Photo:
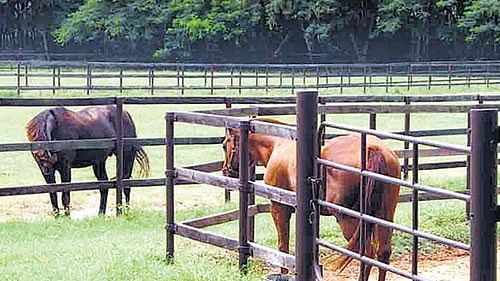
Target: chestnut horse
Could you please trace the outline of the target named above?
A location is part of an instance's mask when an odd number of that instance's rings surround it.
[[[296,191],[296,142],[288,139],[255,133],[249,133],[249,156],[251,165],[259,164],[265,166],[264,183],[292,191]],[[360,176],[355,174],[328,167],[327,172],[328,176],[326,184],[326,201],[344,206],[359,211],[359,196]],[[399,196],[399,186],[387,184],[367,178],[365,187],[367,199],[367,213],[392,222]],[[338,163],[360,168],[360,134],[354,133],[327,140],[321,150],[321,158]],[[375,136],[367,136],[367,170],[393,177],[400,178],[400,166],[397,156],[388,146]],[[387,264],[389,263],[392,249],[391,241],[392,235],[392,229],[367,223],[367,238],[365,242],[365,254]],[[289,253],[289,222],[294,208],[275,202],[271,202],[271,214],[278,233],[278,246],[280,251]],[[234,129],[227,129],[223,145],[225,152],[223,171],[224,176],[238,177],[239,172],[239,131]],[[358,219],[341,214],[329,208],[322,208],[321,215],[334,215],[348,244],[346,248],[355,252],[359,252],[360,223]],[[352,259],[342,255],[336,262],[336,269],[342,270],[349,264]],[[362,275],[359,276],[361,281],[367,281],[372,267],[366,264],[365,269],[365,279],[361,280]],[[256,118],[255,120],[288,125],[273,119],[266,118]],[[379,281],[385,281],[386,270],[379,270]],[[282,269],[282,273],[286,273],[287,269]]]
[[[115,129],[116,107],[111,106],[92,106],[76,112],[70,110],[63,107],[58,107],[45,110],[39,113],[27,123],[26,128],[29,141],[76,140],[87,139],[115,138],[116,134]],[[32,151],[33,156],[39,167],[47,183],[55,183],[55,171],[59,172],[62,182],[71,182],[71,168],[79,168],[92,166],[95,177],[99,180],[108,180],[105,163],[107,158],[116,153],[115,148],[98,149],[66,149],[58,151],[50,150],[40,150]],[[133,170],[134,158],[139,163],[141,175],[147,176],[149,172],[149,158],[140,145],[124,145],[123,156],[123,178],[129,179]],[[128,112],[124,111],[123,116],[123,136],[129,138],[137,137],[135,126]],[[99,215],[105,215],[108,192],[108,188],[101,188],[100,195]],[[70,191],[62,191],[62,202],[65,211],[65,215],[70,216]],[[56,192],[51,192],[50,197],[54,215],[59,215],[59,210]],[[130,200],[130,188],[125,187],[124,192],[127,206]]]

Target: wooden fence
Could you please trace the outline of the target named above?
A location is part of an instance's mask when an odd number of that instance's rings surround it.
[[[369,88],[385,88],[386,93],[393,87],[409,89],[416,87],[431,89],[433,87],[447,87],[483,85],[487,87],[500,83],[500,62],[495,61],[461,62],[400,63],[380,64],[190,64],[168,63],[131,63],[52,61],[0,61],[0,90],[16,91],[18,95],[26,91],[50,91],[54,94],[58,91],[83,91],[89,94],[93,92],[111,91],[120,92],[135,90],[149,91],[151,95],[160,92],[177,92],[183,95],[186,91],[195,92],[204,91],[213,95],[216,91],[227,93],[227,91],[241,94],[244,90],[249,91],[263,90],[267,92],[271,90],[286,90],[293,94],[297,88],[338,89],[341,93],[348,88],[362,88],[365,94]]]
[[[497,109],[499,105],[471,105],[455,109],[443,105],[439,107],[421,107],[417,110],[405,104],[397,112],[428,112],[433,109],[439,112],[467,112],[472,109],[489,108],[489,110],[476,110],[472,112],[473,128],[473,144],[469,146],[460,146],[362,128],[322,121],[320,129],[328,127],[362,133],[361,150],[366,152],[366,134],[413,143],[413,178],[409,181],[371,172],[366,169],[366,158],[362,156],[361,167],[357,168],[317,158],[314,144],[316,131],[317,113],[331,113],[332,107],[317,105],[317,93],[302,93],[295,110],[289,107],[276,107],[268,109],[268,113],[281,114],[297,114],[297,127],[267,123],[256,120],[242,120],[235,117],[248,115],[252,108],[223,110],[224,115],[217,115],[218,111],[204,112],[169,112],[166,116],[166,258],[174,258],[175,247],[174,238],[177,235],[226,249],[239,252],[239,267],[244,273],[250,256],[274,265],[296,271],[298,280],[322,280],[322,271],[318,261],[319,246],[333,250],[361,261],[362,265],[374,265],[412,280],[428,280],[418,275],[418,239],[425,239],[471,252],[471,280],[492,280],[494,264],[496,259],[495,242],[496,219],[492,204],[496,192],[492,187],[496,182],[496,148],[498,141]],[[323,200],[320,195],[321,183],[328,182],[313,168],[317,163],[367,177],[412,188],[413,215],[411,228],[367,214],[361,206],[359,212]],[[319,228],[320,206],[326,206],[346,215],[359,218],[363,226],[367,221],[412,235],[412,273],[387,264],[379,256],[377,261],[365,255],[362,247],[359,254],[320,239]],[[240,129],[239,178],[222,177],[207,173],[176,167],[174,162],[174,126],[175,122]],[[297,140],[297,191],[293,192],[253,181],[249,169],[249,151],[248,136],[250,132],[259,133]],[[476,212],[471,218],[471,245],[445,238],[418,229],[418,203],[420,199],[419,191],[425,194],[435,194],[445,198],[452,198],[470,202]],[[472,173],[472,191],[470,195],[420,184],[418,180],[419,145],[425,145],[473,156],[472,167],[467,173]],[[176,179],[190,180],[223,188],[239,191],[239,210],[179,222],[175,220],[174,192]],[[255,205],[255,195],[296,208],[296,256],[274,250],[255,243],[253,218],[256,214],[270,210],[261,205]],[[239,236],[237,240],[200,228],[239,219]],[[363,195],[363,184],[361,180],[359,193]],[[396,107],[388,112],[396,112]]]
[[[371,124],[376,124],[376,115],[384,113],[405,113],[403,132],[395,132],[411,136],[434,136],[465,135],[468,127],[452,129],[411,130],[410,118],[412,113],[425,112],[440,112],[444,113],[457,112],[465,113],[471,109],[485,107],[492,108],[500,108],[500,95],[463,95],[461,96],[328,96],[319,98],[321,104],[319,111],[323,117],[327,114],[365,113],[370,117]],[[75,98],[71,99],[55,98],[0,98],[0,106],[16,106],[20,107],[41,106],[73,106],[119,104],[219,104],[229,107],[236,104],[251,104],[255,105],[270,104],[287,104],[295,102],[295,97],[282,98],[210,97],[120,97],[116,98]],[[125,144],[136,143],[146,146],[165,146],[165,137],[151,138],[139,138],[129,139],[118,135],[116,139],[103,139],[58,141],[27,143],[12,143],[0,144],[0,152],[13,151],[28,151],[42,149],[81,149],[114,147],[121,138]],[[103,181],[66,184],[36,185],[17,187],[0,187],[0,196],[20,195],[53,192],[67,190],[85,190],[96,189],[104,187],[111,188],[115,187],[116,181]],[[241,116],[278,115],[295,114],[295,108],[287,106],[272,107],[254,106],[232,109],[223,109],[197,112],[201,115],[211,114]],[[174,143],[178,145],[205,144],[219,144],[222,140],[221,135],[212,137],[183,137],[175,138]],[[422,170],[453,168],[458,167],[467,167],[467,161],[451,161],[434,163],[421,163],[418,168]],[[160,186],[165,184],[165,178],[123,180],[123,184],[131,187],[152,186]],[[445,149],[425,149],[420,151],[420,157],[429,157],[453,155],[458,154]],[[406,176],[412,167],[408,162],[411,157],[411,151],[406,148],[397,152],[399,157],[404,159],[403,169]],[[191,168],[202,171],[210,172],[220,170],[221,161],[197,165]],[[389,103],[383,106],[362,104],[376,102]],[[462,102],[462,105],[446,104],[450,102]],[[405,202],[409,197],[401,197]],[[360,104],[341,104],[347,102]],[[228,192],[225,200],[229,200]],[[436,104],[421,104],[430,102]]]

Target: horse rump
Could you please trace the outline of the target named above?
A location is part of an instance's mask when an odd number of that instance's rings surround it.
[[[384,189],[384,183],[376,180],[371,177],[367,177],[365,184],[366,208],[365,213],[371,216],[375,216],[381,209]],[[377,174],[388,175],[388,166],[385,158],[382,152],[368,149],[368,158],[367,169]],[[359,221],[356,230],[346,246],[347,250],[358,253],[359,251],[361,231],[361,221]],[[379,244],[374,242],[373,244],[375,224],[366,222],[366,239],[364,243],[364,250],[369,249]],[[349,265],[352,260],[352,257],[341,255],[335,262],[333,266],[334,270],[341,272]],[[372,253],[376,252],[376,249],[373,249]]]

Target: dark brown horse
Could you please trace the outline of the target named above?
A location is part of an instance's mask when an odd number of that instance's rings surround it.
[[[76,112],[62,107],[51,108],[41,112],[27,123],[26,128],[29,141],[77,140],[86,139],[114,138],[116,134],[115,128],[116,108],[112,106],[92,106]],[[117,153],[113,147],[104,149],[82,149],[53,151],[49,150],[40,150],[32,151],[33,156],[39,167],[47,183],[55,183],[55,171],[59,172],[62,182],[71,182],[71,168],[79,168],[92,166],[95,176],[99,180],[108,180],[105,164],[108,157]],[[125,145],[123,153],[123,170],[125,179],[130,178],[133,169],[134,159],[138,162],[141,169],[141,175],[147,176],[149,172],[149,159],[142,147],[135,145]],[[135,126],[129,114],[125,110],[122,117],[124,137],[132,138],[137,136]],[[99,208],[99,214],[105,214],[107,199],[108,189],[104,188],[99,190],[101,196]],[[65,190],[62,194],[62,202],[66,215],[69,215],[70,207],[70,192]],[[50,196],[54,214],[58,216],[59,210],[57,199],[57,192],[52,192]],[[130,203],[130,188],[124,187],[126,205]]]
[[[291,140],[255,133],[249,133],[249,142],[250,164],[260,164],[266,166],[264,177],[264,183],[292,191],[296,191],[296,142]],[[359,194],[360,176],[336,169],[327,169],[328,177],[326,185],[326,201],[353,209],[359,210]],[[365,185],[368,202],[367,210],[369,214],[393,222],[396,205],[399,195],[399,185],[390,185],[369,179]],[[321,150],[321,158],[354,167],[360,168],[360,134],[351,134],[327,140]],[[373,136],[367,136],[367,168],[372,171],[400,179],[400,167],[398,159],[392,150],[378,138]],[[379,261],[388,264],[390,259],[392,248],[391,243],[392,229],[384,227],[368,224],[365,246],[367,256],[376,257]],[[289,222],[294,208],[271,201],[271,212],[278,234],[278,246],[280,251],[289,253]],[[239,130],[227,129],[224,142],[225,156],[223,167],[223,173],[227,176],[237,177],[239,164]],[[347,249],[355,252],[359,251],[360,224],[358,219],[344,215],[330,209],[322,209],[322,215],[334,215],[341,228],[343,235],[348,242]],[[341,270],[347,266],[352,259],[342,256],[337,260],[336,268]],[[365,279],[360,281],[367,281],[371,270],[371,266],[365,266]],[[385,281],[386,270],[379,270],[379,281]],[[267,118],[257,118],[256,120],[275,123],[283,123]],[[286,269],[282,269],[282,273],[287,273]]]

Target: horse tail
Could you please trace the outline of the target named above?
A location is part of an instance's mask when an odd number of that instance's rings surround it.
[[[139,165],[140,169],[138,175],[140,177],[149,177],[150,173],[150,167],[149,158],[142,146],[138,146],[136,149],[136,155],[135,159]]]
[[[382,206],[382,195],[383,197],[385,183],[376,180],[370,177],[367,177],[365,183],[365,193],[367,205],[365,210],[368,215],[375,216],[380,210]],[[378,174],[388,175],[388,166],[385,158],[382,152],[368,149],[368,159],[367,168],[368,170]],[[358,226],[350,240],[348,242],[346,249],[357,253],[359,252],[361,228],[361,222],[358,222]],[[378,244],[374,242],[375,224],[366,222],[366,239],[364,242],[364,249],[368,249]],[[339,270],[340,273],[347,267],[352,260],[352,258],[347,256],[340,256],[336,261],[334,265],[334,270]]]

